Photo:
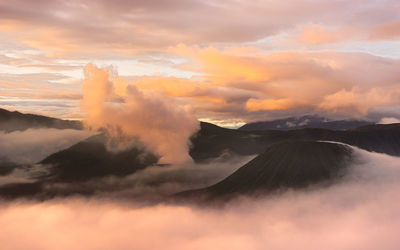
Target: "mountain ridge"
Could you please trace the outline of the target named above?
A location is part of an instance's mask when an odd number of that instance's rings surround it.
[[[306,116],[294,117],[290,117],[282,119],[278,119],[269,121],[259,121],[246,124],[237,129],[239,130],[252,131],[273,129],[274,130],[289,130],[309,128],[321,128],[335,130],[346,130],[363,126],[376,124],[375,123],[363,120],[350,119],[346,120],[332,120],[316,115],[304,115]]]
[[[348,144],[369,151],[388,154],[394,156],[400,156],[400,123],[394,124],[381,124],[369,125],[347,130],[333,130],[317,128],[308,128],[296,130],[273,130],[251,131],[228,129],[202,122],[200,131],[192,137],[192,147],[189,153],[195,161],[199,162],[218,157],[221,153],[228,152],[234,154],[242,155],[261,154],[266,148],[275,143],[286,140],[303,140],[326,141],[333,141]]]
[[[46,116],[31,114],[27,114],[16,111],[9,111],[5,109],[0,108],[0,130],[7,132],[20,131],[25,130],[31,128],[45,128],[68,129],[75,129],[79,130],[83,129],[83,125],[80,121],[64,120],[56,118]]]

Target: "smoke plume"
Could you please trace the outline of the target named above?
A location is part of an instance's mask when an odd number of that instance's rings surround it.
[[[84,69],[85,75],[85,79],[82,84],[83,88],[83,94],[82,107],[86,114],[86,124],[96,129],[101,128],[106,128],[110,134],[116,136],[122,134],[139,139],[149,149],[162,157],[160,161],[166,163],[183,163],[191,159],[188,154],[189,145],[188,138],[199,128],[199,124],[195,117],[191,114],[187,107],[182,107],[176,102],[159,92],[149,91],[141,91],[135,86],[125,82],[109,69],[99,68],[89,63]]]

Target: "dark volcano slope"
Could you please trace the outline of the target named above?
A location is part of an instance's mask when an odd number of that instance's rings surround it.
[[[63,120],[44,116],[31,114],[25,114],[15,111],[13,112],[0,108],[0,130],[4,131],[9,132],[20,130],[25,130],[29,128],[45,128],[68,129],[83,129],[81,122],[77,121]]]
[[[200,125],[201,129],[191,138],[191,142],[192,146],[189,153],[192,158],[197,162],[199,162],[220,156],[222,153],[227,152],[243,155],[248,155],[257,154],[265,150],[268,143],[265,141],[269,141],[273,134],[281,134],[281,131],[269,131],[268,134],[259,135],[259,134],[236,130],[223,128],[209,123],[201,122]]]
[[[197,198],[195,197],[218,198],[229,197],[236,194],[255,194],[274,191],[287,188],[303,188],[313,184],[332,181],[341,176],[345,173],[346,167],[351,163],[351,148],[345,145],[333,143],[312,141],[287,141],[270,146],[267,150],[223,180],[216,184],[200,190],[188,191],[178,194],[179,197]]]
[[[125,151],[117,152],[110,152],[106,147],[106,137],[103,135],[96,135],[71,147],[51,155],[42,161],[41,164],[51,164],[51,171],[50,176],[52,180],[64,182],[84,181],[96,177],[111,176],[125,176],[133,173],[136,171],[157,163],[158,157],[142,149],[136,148],[131,148]]]
[[[0,158],[0,176],[4,175],[8,175],[10,173],[16,168],[20,165],[10,162],[6,159],[5,160]]]
[[[276,143],[289,140],[317,140],[341,142],[367,150],[396,156],[400,156],[400,124],[376,125],[372,125],[344,131],[339,131],[323,129],[316,129],[310,128],[297,130],[283,131],[274,130],[256,131],[249,131],[226,129],[210,124],[202,122],[201,129],[192,139],[192,146],[190,154],[197,163],[203,161],[217,157],[225,152],[229,152],[242,155],[260,154],[268,147]]]

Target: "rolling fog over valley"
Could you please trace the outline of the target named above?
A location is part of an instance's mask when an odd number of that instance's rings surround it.
[[[88,198],[79,197],[59,198],[43,202],[31,200],[20,200],[9,203],[2,202],[0,217],[3,247],[7,249],[23,248],[28,241],[31,249],[70,249],[79,240],[81,249],[94,248],[123,248],[170,249],[166,243],[173,244],[172,249],[212,249],[217,246],[235,249],[290,249],[294,247],[298,249],[394,249],[400,244],[395,230],[400,226],[399,205],[396,199],[399,190],[400,164],[399,158],[353,148],[357,161],[350,168],[345,177],[334,185],[323,187],[316,186],[301,190],[288,190],[274,195],[255,198],[240,196],[226,204],[222,208],[185,205],[164,204],[148,205],[138,204],[133,200],[121,200],[110,197],[95,196]],[[30,220],[31,226],[20,231],[25,222]],[[145,237],[132,237],[132,234],[149,235]],[[50,240],[42,241],[43,234],[47,235]],[[151,241],[155,237],[162,241]]]

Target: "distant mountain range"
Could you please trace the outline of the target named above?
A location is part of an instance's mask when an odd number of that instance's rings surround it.
[[[395,156],[400,156],[400,123],[383,125],[383,124],[370,125],[343,131],[341,130],[332,130],[316,128],[308,128],[304,129],[283,131],[279,130],[249,131],[222,128],[212,124],[201,122],[201,129],[192,139],[192,147],[189,153],[195,161],[199,162],[214,158],[223,154],[227,155],[232,154],[246,155],[259,154],[263,152],[267,148],[276,143],[289,140],[294,141],[302,140],[321,141],[332,141],[344,143],[355,146],[368,151],[372,151],[389,154]]]
[[[290,117],[288,118],[269,121],[263,121],[248,123],[239,128],[239,130],[251,131],[262,130],[288,130],[310,128],[321,128],[333,130],[346,130],[368,125],[372,125],[376,123],[360,120],[329,120],[326,118],[315,115],[306,115],[308,116],[294,117]]]
[[[25,130],[29,128],[45,128],[68,129],[82,129],[83,127],[81,122],[77,121],[65,120],[38,115],[30,114],[24,114],[17,111],[13,111],[13,112],[0,108],[0,131],[10,132],[20,130]]]

